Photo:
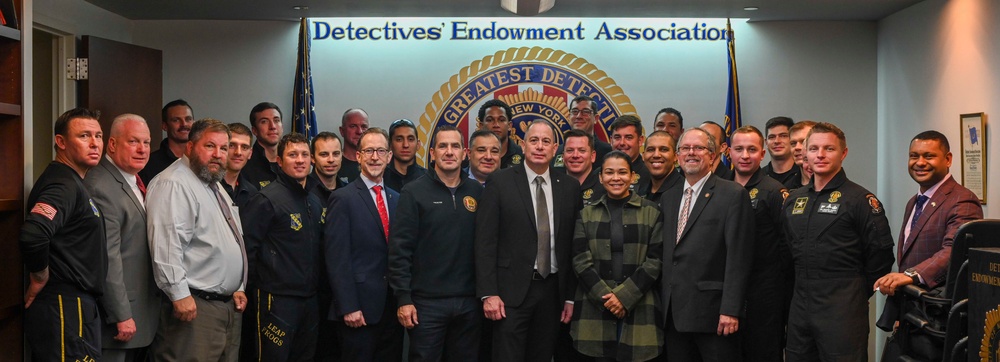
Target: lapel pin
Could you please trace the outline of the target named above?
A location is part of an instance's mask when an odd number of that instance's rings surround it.
[[[931,202],[931,206],[933,207],[936,207],[936,202]]]
[[[706,193],[704,196],[707,198],[710,197],[710,193]]]

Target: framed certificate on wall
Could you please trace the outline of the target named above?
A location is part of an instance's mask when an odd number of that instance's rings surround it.
[[[987,163],[985,121],[985,113],[960,114],[961,138],[961,148],[960,152],[962,172],[961,177],[962,184],[978,196],[983,205],[987,203],[987,172],[986,167]]]

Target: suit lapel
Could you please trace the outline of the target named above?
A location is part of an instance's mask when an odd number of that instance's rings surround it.
[[[684,229],[681,234],[681,241],[694,224],[700,214],[704,209],[707,203],[710,202],[711,197],[714,193],[714,187],[718,176],[710,175],[703,187],[700,194],[692,195],[692,201],[693,205],[691,209]]]
[[[372,220],[379,220],[378,223],[380,223],[381,218],[378,212],[377,207],[371,195],[371,191],[367,187],[363,180],[360,178],[365,176],[360,176],[354,182],[358,190],[358,194],[362,201],[364,203],[374,219]]]
[[[562,180],[554,175],[550,168],[550,178],[552,182],[553,206],[552,204],[554,218],[553,223],[554,229],[557,233],[560,229],[561,216],[565,207],[570,207],[570,205],[566,203],[557,202],[563,199],[561,193],[562,189],[561,184]]]
[[[903,253],[900,255],[904,255],[911,248],[916,237],[924,226],[937,211],[939,206],[947,200],[954,187],[953,183],[954,179],[950,179],[941,185],[932,198],[925,205],[922,213],[914,226],[910,229],[909,237],[905,240]],[[909,205],[907,214],[912,213],[913,206]],[[907,219],[910,219],[908,214]]]
[[[907,203],[905,210],[905,214],[903,219],[903,223],[901,228],[898,240],[898,252],[897,261],[902,259],[902,257],[908,248],[904,248],[907,244],[906,231],[905,233],[906,227],[912,213],[913,208],[915,204],[916,196],[912,196]],[[912,230],[910,235],[913,235]]]
[[[130,185],[115,165],[105,158],[101,160],[101,164],[105,169],[119,184],[123,192],[127,195],[141,215],[145,221],[146,215],[145,208],[133,191]]]
[[[678,213],[682,197],[683,187],[668,188],[661,201],[661,205],[666,205],[666,207],[660,206],[663,213],[664,221],[663,230],[664,228],[664,243],[670,243],[670,250],[677,240],[677,233]]]

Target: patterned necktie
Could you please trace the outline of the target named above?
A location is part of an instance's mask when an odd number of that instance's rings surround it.
[[[916,200],[915,208],[912,219],[910,228],[913,229],[916,227],[918,220],[922,214],[922,210],[924,206],[929,199],[926,195],[919,195]]]
[[[210,183],[210,187],[215,194],[218,203],[230,228],[233,233],[236,240],[240,247],[243,261],[242,276],[241,282],[244,283],[247,281],[248,269],[248,262],[244,242],[239,228],[236,224],[233,215],[229,206],[219,191],[218,182]]]
[[[543,186],[545,182],[543,176],[536,176],[533,183],[536,185],[536,206],[535,210],[536,216],[537,242],[537,252],[536,256],[537,272],[544,278],[550,274],[551,270],[551,260],[550,229],[547,202]]]
[[[389,219],[387,209],[381,192],[383,187],[380,185],[376,185],[372,187],[376,195],[376,201],[377,207],[383,228],[384,234],[386,237],[388,243],[389,227]]]
[[[693,189],[689,187],[685,189],[685,194],[682,209],[678,219],[678,223],[675,243],[679,243],[679,241],[686,225],[688,218],[692,199]]]
[[[137,186],[143,198],[143,201],[145,201],[146,191],[146,186],[138,175],[135,176]]]

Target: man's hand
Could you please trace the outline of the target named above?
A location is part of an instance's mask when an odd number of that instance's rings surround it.
[[[505,307],[503,302],[499,296],[490,296],[483,301],[483,308],[485,317],[489,319],[494,321],[502,319],[506,317]]]
[[[136,332],[137,329],[135,324],[134,319],[130,318],[126,320],[116,323],[118,333],[113,339],[123,342],[127,342],[131,340]]]
[[[892,296],[897,289],[913,283],[913,278],[902,273],[890,273],[878,279],[874,284],[873,289],[874,290],[878,291],[884,295]]]
[[[353,328],[358,328],[367,325],[363,315],[362,311],[359,310],[345,315],[343,319],[346,325]]]
[[[25,293],[25,309],[29,308],[35,298],[46,285],[49,278],[49,270],[47,267],[39,272],[30,273],[29,285]]]
[[[608,310],[618,318],[620,319],[625,316],[625,309],[616,295],[612,293],[609,293],[601,297],[605,300],[604,307]]]
[[[560,321],[565,324],[569,324],[572,319],[574,308],[574,303],[564,303],[564,307],[561,314]]]
[[[418,324],[417,311],[413,304],[410,304],[399,307],[397,311],[397,317],[401,325],[408,329],[412,329]]]
[[[181,321],[186,322],[190,322],[196,318],[197,308],[196,303],[193,296],[189,296],[173,302],[173,315]]]
[[[739,327],[739,321],[738,317],[725,315],[720,315],[719,323],[717,329],[717,335],[728,336],[737,332]]]
[[[233,295],[233,303],[234,301],[236,311],[240,313],[244,312],[247,305],[248,300],[244,291],[236,291]]]

